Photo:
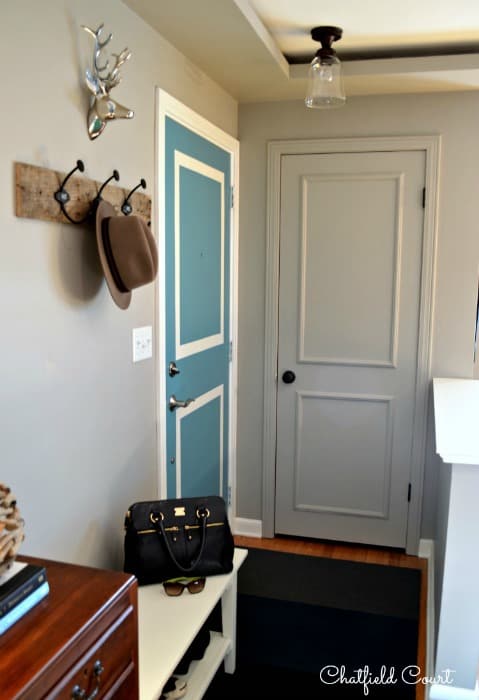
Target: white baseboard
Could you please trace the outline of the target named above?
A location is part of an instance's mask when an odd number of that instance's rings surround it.
[[[240,535],[250,537],[262,538],[262,521],[244,518],[240,518],[236,517],[233,521],[232,526],[232,530],[234,535]]]
[[[418,553],[418,557],[428,559],[433,558],[434,550],[434,540],[428,539],[420,539],[419,544]]]
[[[426,668],[422,675],[430,677],[434,677],[435,661],[434,657],[435,641],[435,612],[434,571],[435,567],[434,556],[434,540],[428,539],[420,539],[419,546],[418,557],[428,559],[427,568],[428,572],[427,587],[427,616],[426,639]]]

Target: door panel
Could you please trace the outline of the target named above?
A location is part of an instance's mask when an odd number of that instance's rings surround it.
[[[230,196],[231,154],[171,118],[165,118],[165,282],[166,330],[165,345],[166,367],[166,403],[172,395],[179,401],[194,400],[186,406],[166,411],[167,496],[174,497],[215,494],[227,497],[229,436],[228,431],[229,380]],[[167,369],[172,361],[180,372],[170,376]]]
[[[184,409],[176,411],[176,447],[177,463],[181,468],[177,468],[177,490],[184,497],[209,494],[223,494],[223,461],[224,387],[221,385],[206,393],[197,397],[194,402]]]
[[[295,465],[295,506],[299,510],[385,518],[388,514],[388,501],[391,460],[392,414],[390,398],[364,395],[304,392],[298,393],[296,410],[297,434]],[[343,486],[347,481],[351,487],[346,491]],[[315,468],[318,463],[322,465],[321,471]]]
[[[401,210],[402,183],[400,175],[330,177],[304,176],[302,183],[301,217],[304,222],[301,235],[301,270],[302,288],[300,312],[300,361],[368,365],[393,364],[397,321],[396,306],[400,240],[399,217],[393,213]],[[331,293],[334,289],[334,314],[331,313]],[[351,309],[367,309],[367,314],[357,313]],[[375,205],[379,200],[382,204],[381,209]],[[331,206],[331,202],[337,202],[338,206]],[[341,206],[340,202],[347,202],[347,206]],[[314,225],[320,220],[321,226]]]
[[[187,356],[224,343],[224,206],[225,190],[224,173],[184,154],[175,152],[175,194],[177,198],[175,217],[175,258],[176,266],[175,289],[175,322],[176,354],[178,358]]]
[[[281,175],[277,452],[275,529],[276,533],[405,547],[416,378],[423,216],[421,198],[425,174],[425,155],[422,151],[288,155],[282,158]],[[289,385],[280,380],[286,369],[295,371],[296,381]]]

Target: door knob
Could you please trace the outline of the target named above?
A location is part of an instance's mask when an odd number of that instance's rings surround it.
[[[171,395],[169,399],[169,407],[170,411],[174,411],[177,408],[184,408],[191,404],[194,400],[193,398],[189,398],[185,400],[177,400],[175,396],[176,395]]]
[[[296,378],[296,376],[294,372],[290,370],[287,370],[283,373],[282,378],[283,382],[287,384],[290,384],[294,382]]]
[[[177,367],[175,362],[173,361],[169,363],[168,372],[170,377],[174,377],[176,375],[180,373],[180,371]]]

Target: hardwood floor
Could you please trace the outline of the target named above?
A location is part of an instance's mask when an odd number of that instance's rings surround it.
[[[386,548],[349,544],[325,542],[320,540],[277,536],[273,539],[236,536],[234,538],[236,546],[241,547],[259,548],[284,552],[329,558],[417,569],[421,571],[419,628],[418,633],[418,650],[417,665],[422,671],[422,675],[426,676],[426,640],[427,618],[427,560],[422,558],[408,555],[403,552]],[[419,683],[416,687],[416,700],[425,700],[425,687]]]

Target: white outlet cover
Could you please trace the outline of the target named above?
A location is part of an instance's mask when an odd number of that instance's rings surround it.
[[[143,361],[152,357],[152,326],[146,326],[142,327],[136,328],[132,330],[133,355],[133,362]]]

